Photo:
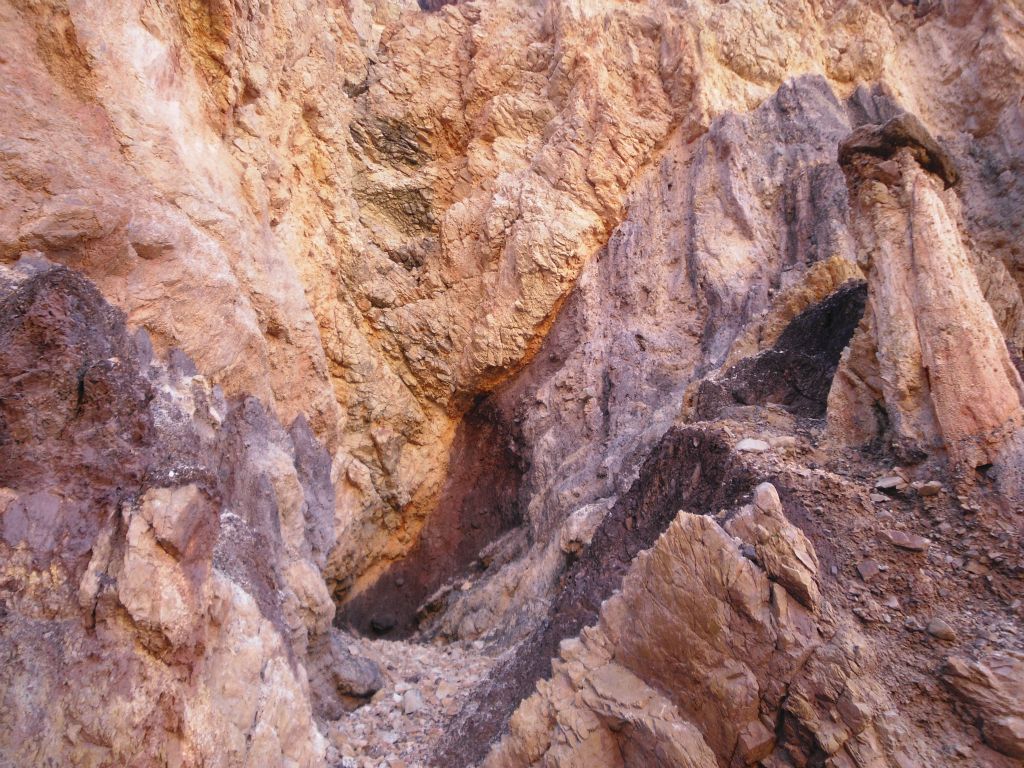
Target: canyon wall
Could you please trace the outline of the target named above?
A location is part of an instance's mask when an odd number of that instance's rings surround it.
[[[5,592],[2,678],[4,705],[2,748],[5,764],[154,765],[316,764],[323,761],[326,743],[313,721],[309,683],[302,661],[329,631],[334,609],[320,572],[334,539],[330,459],[300,416],[286,432],[253,397],[229,402],[179,351],[165,366],[154,360],[146,332],[129,337],[123,316],[105,302],[94,287],[69,270],[44,263],[21,262],[2,272],[0,481],[3,503],[2,575]]]
[[[1010,766],[1022,741],[1015,689],[994,673],[1016,663],[1020,581],[1024,491],[1024,10],[1018,2],[962,0],[691,0],[414,3],[410,0],[0,0],[0,335],[0,487],[5,725],[0,755],[13,764],[320,765],[336,761],[346,713],[388,682],[373,661],[353,654],[346,634],[484,646],[497,660],[493,678],[465,695],[429,761],[439,765],[929,765],[963,759]],[[947,654],[878,618],[892,599],[928,625],[945,573],[969,598],[944,620],[961,631]],[[869,530],[882,524],[906,539],[915,525],[933,527],[922,562],[884,561]],[[893,681],[917,683],[974,758],[956,753]],[[967,631],[989,621],[992,648],[973,645]],[[889,593],[901,578],[920,586],[910,603]],[[879,560],[890,569],[870,585],[858,566]]]

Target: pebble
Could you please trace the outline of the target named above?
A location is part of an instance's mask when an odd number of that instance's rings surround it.
[[[872,559],[867,559],[860,562],[857,566],[858,572],[863,580],[867,582],[877,576],[880,571],[878,563]]]
[[[437,697],[441,699],[446,699],[450,697],[458,691],[458,687],[446,681],[442,681],[438,686],[436,692]]]
[[[976,575],[983,575],[989,573],[989,568],[982,563],[976,560],[972,560],[967,563],[965,570],[969,573]]]
[[[928,497],[937,495],[944,489],[941,482],[932,480],[923,483],[918,486],[917,491],[920,496]]]
[[[885,531],[884,537],[892,544],[902,549],[919,552],[927,550],[930,544],[930,540],[918,535],[896,530]]]
[[[927,624],[927,630],[929,634],[941,640],[952,641],[956,639],[956,635],[953,629],[943,620],[938,618],[934,618]]]
[[[797,447],[798,443],[796,436],[787,435],[770,437],[769,441],[770,445],[774,448],[789,449]]]
[[[402,709],[405,715],[411,715],[424,709],[425,705],[422,695],[417,688],[412,688],[405,692],[402,698]]]
[[[762,440],[751,438],[745,438],[736,445],[735,449],[740,452],[763,453],[769,449],[769,444]]]
[[[907,483],[903,478],[895,475],[880,478],[875,483],[875,488],[884,491],[899,491],[903,490],[907,487]]]

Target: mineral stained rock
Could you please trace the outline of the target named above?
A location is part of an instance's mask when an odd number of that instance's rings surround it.
[[[0,765],[221,766],[441,765],[875,767],[1019,765],[1024,516],[1024,10],[1016,0],[531,0],[108,0],[0,0]]]
[[[1009,495],[1024,499],[1024,385],[976,276],[947,205],[942,188],[952,186],[959,178],[950,160],[915,118],[901,114],[880,126],[863,126],[840,144],[839,159],[848,177],[854,230],[869,289],[867,328],[872,330],[880,396],[901,452],[909,458],[935,451],[948,451],[951,466],[972,472],[977,466],[992,466]],[[830,405],[835,422],[871,420],[871,413],[848,413],[859,405],[856,385],[834,388]],[[964,397],[964,382],[970,382],[971,396]]]
[[[885,750],[878,746],[872,719],[877,691],[861,678],[868,670],[868,660],[851,661],[849,654],[855,639],[837,635],[827,642],[820,637],[812,614],[800,605],[806,587],[795,582],[796,594],[769,580],[768,574],[743,556],[737,542],[710,517],[681,513],[652,549],[638,557],[619,594],[603,606],[599,623],[563,646],[552,678],[538,686],[538,692],[524,702],[511,720],[511,734],[493,749],[484,766],[661,765],[703,767],[757,764],[775,750],[778,722],[785,728],[791,719],[821,735],[829,708],[838,707],[843,717],[828,730],[832,761],[859,759],[885,765]],[[797,551],[776,549],[777,567],[802,570],[815,552],[804,543]],[[780,541],[803,538],[778,511],[774,511]],[[758,496],[776,493],[769,483],[758,488]]]
[[[321,764],[327,746],[312,717],[346,673],[333,658],[325,664],[334,608],[322,574],[334,537],[330,458],[300,415],[286,431],[254,398],[228,399],[178,353],[168,365],[155,360],[145,332],[130,337],[122,314],[108,305],[92,285],[67,268],[31,262],[0,270],[0,479],[3,519],[0,559],[4,600],[0,681],[4,702],[0,752],[10,765],[167,765]],[[341,692],[365,695],[374,692],[372,661],[360,688]]]

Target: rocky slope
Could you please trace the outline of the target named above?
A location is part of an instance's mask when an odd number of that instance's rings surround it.
[[[0,0],[0,438],[1,762],[13,765],[720,765],[811,766],[1016,765],[1024,756],[1023,626],[1024,430],[1024,6],[993,0],[415,2],[411,0],[115,0]]]

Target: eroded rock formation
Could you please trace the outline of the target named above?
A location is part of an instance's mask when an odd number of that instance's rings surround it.
[[[839,386],[832,392],[832,421],[851,431],[872,430],[873,409],[882,402],[899,451],[906,459],[919,459],[937,451],[947,451],[953,468],[971,473],[978,467],[991,467],[1009,496],[1024,499],[1024,385],[977,278],[948,207],[956,204],[941,192],[957,183],[959,176],[950,158],[912,115],[902,114],[883,124],[859,128],[839,146],[839,160],[847,173],[859,258],[868,277],[869,301],[864,333],[873,337],[873,342],[853,345],[862,359],[847,363]],[[873,397],[869,380],[882,382]],[[965,396],[964,383],[970,382],[971,396]],[[871,368],[863,377],[852,370]]]
[[[824,641],[812,616],[817,607],[817,561],[812,545],[786,520],[776,489],[767,482],[757,487],[753,504],[725,521],[725,528],[709,516],[680,514],[653,548],[639,556],[617,595],[603,606],[598,624],[562,647],[554,676],[520,707],[511,723],[511,734],[493,750],[485,766],[653,765],[705,767],[760,764],[778,750],[803,765],[823,748],[833,764],[888,764],[887,753],[899,752],[899,744],[882,744],[872,722],[879,692],[869,678],[871,661],[853,651],[860,639],[843,631]],[[755,547],[756,555],[747,560],[740,546]],[[800,740],[812,733],[819,743]]]
[[[0,751],[9,765],[157,765],[322,764],[327,746],[312,717],[346,692],[367,696],[375,690],[372,663],[362,689],[346,690],[348,652],[331,641],[333,606],[322,573],[334,536],[330,458],[301,416],[284,430],[255,399],[228,400],[177,351],[166,365],[154,360],[146,333],[129,336],[122,314],[108,305],[92,285],[68,269],[25,259],[0,273],[0,501],[4,513],[0,557],[4,599],[2,648],[3,734]],[[310,683],[305,664],[320,675]]]
[[[998,0],[858,0],[854,2],[297,0],[220,2],[0,0],[0,621],[0,763],[171,765],[520,765],[1011,766],[1020,756],[1019,668],[1024,486],[1024,104],[1024,9]]]

